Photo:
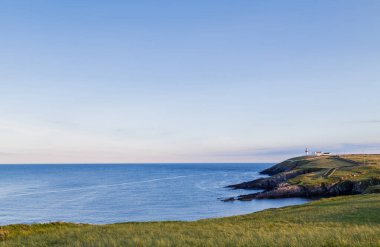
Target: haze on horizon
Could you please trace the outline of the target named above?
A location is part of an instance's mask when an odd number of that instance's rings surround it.
[[[278,161],[293,155],[302,155],[306,145],[312,151],[375,153],[380,151],[380,1],[329,0],[315,1],[212,1],[208,0],[196,1],[80,1],[76,0],[56,1],[22,1],[4,0],[0,4],[0,163],[109,162],[247,162]]]

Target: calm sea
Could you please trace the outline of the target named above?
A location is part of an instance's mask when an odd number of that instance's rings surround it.
[[[255,191],[231,190],[223,187],[227,185],[254,179],[260,177],[258,172],[273,164],[92,164],[78,165],[0,165],[0,225],[19,223],[32,223],[58,221],[92,223],[108,223],[132,221],[192,220],[215,217],[238,215],[275,207],[305,203],[305,199],[256,200],[248,202],[223,202],[218,199],[249,193]]]

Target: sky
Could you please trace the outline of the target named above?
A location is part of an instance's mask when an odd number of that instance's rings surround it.
[[[306,146],[311,151],[328,151],[336,153],[380,153],[380,0],[322,0],[316,1],[294,0],[245,0],[140,1],[104,0],[71,0],[59,1],[37,0],[2,0],[0,4],[0,163],[29,163],[184,162],[276,162],[297,155],[303,155]]]

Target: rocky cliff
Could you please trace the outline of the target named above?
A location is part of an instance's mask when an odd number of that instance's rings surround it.
[[[372,162],[361,163],[359,156],[351,156],[346,157],[334,156],[321,157],[311,156],[293,158],[273,166],[261,172],[262,173],[270,176],[243,183],[227,186],[233,189],[249,189],[262,190],[264,191],[239,196],[235,198],[228,198],[224,201],[241,200],[247,200],[267,198],[278,198],[301,197],[311,198],[314,197],[328,197],[342,195],[348,195],[365,193],[371,187],[380,185],[380,160],[378,155],[370,155],[366,156],[367,160],[372,157]]]

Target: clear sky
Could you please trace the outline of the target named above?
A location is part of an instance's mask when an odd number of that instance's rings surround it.
[[[380,1],[334,0],[305,1],[261,0],[252,1],[224,0],[161,1],[75,0],[56,1],[50,0],[2,0],[0,4],[0,163],[93,162],[247,162],[276,161],[303,153],[306,145],[312,151],[353,152],[380,152]]]

